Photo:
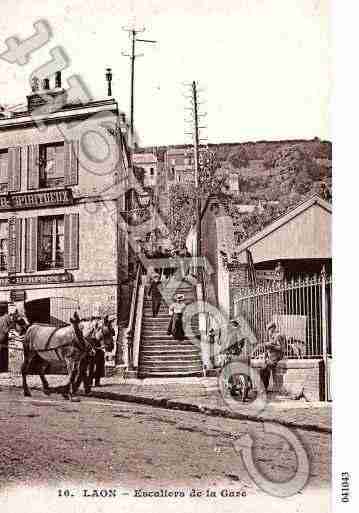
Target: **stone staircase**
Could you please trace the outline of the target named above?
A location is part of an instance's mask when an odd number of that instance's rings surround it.
[[[155,319],[152,315],[151,300],[145,298],[143,312],[138,374],[140,378],[151,377],[178,377],[203,376],[203,371],[199,343],[186,339],[181,341],[175,340],[172,336],[167,334],[167,329],[170,319],[168,310],[168,306],[164,300],[162,300],[159,314]],[[190,284],[183,282],[179,288],[170,293],[171,298],[175,293],[184,294],[185,298],[185,303],[189,304],[195,301],[195,290]],[[198,334],[198,321],[196,317],[192,320],[192,328],[194,335]]]

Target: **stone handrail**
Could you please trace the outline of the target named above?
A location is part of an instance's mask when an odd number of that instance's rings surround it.
[[[135,327],[135,320],[137,300],[138,292],[140,283],[141,275],[141,267],[142,266],[138,265],[135,281],[132,293],[130,311],[129,318],[129,322],[124,334],[125,350],[127,354],[127,365],[128,369],[133,369],[133,342]]]
[[[141,284],[138,291],[137,301],[136,316],[134,335],[133,346],[133,365],[135,369],[138,369],[138,365],[140,348],[140,344],[142,328],[143,307],[144,301],[144,290],[145,288],[143,284]]]

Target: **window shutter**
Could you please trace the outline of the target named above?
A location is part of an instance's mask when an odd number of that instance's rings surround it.
[[[77,185],[78,181],[78,162],[79,146],[78,141],[65,141],[64,146],[64,181],[65,185]]]
[[[68,214],[64,216],[64,265],[65,269],[79,269],[79,214]]]
[[[64,147],[59,145],[56,149],[55,158],[55,164],[54,175],[56,178],[60,177],[64,177]]]
[[[26,218],[26,248],[25,259],[26,263],[25,267],[27,272],[37,272],[37,250],[38,228],[38,221],[37,216],[33,218]]]
[[[21,147],[15,147],[13,148],[9,148],[8,153],[8,190],[13,192],[20,191],[21,171]]]
[[[22,219],[17,218],[15,222],[15,264],[16,272],[19,273],[22,271],[21,261],[21,257],[22,235]]]
[[[28,148],[28,189],[39,189],[39,145],[30,145]]]

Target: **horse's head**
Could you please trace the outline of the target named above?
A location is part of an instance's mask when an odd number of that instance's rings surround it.
[[[30,324],[24,312],[21,314],[16,308],[15,310],[8,314],[8,318],[7,322],[8,328],[9,330],[14,329],[18,332],[19,335],[23,335],[26,331],[30,325]]]
[[[99,345],[103,346],[106,350],[111,351],[113,348],[113,338],[115,334],[107,315],[103,318],[94,318],[90,320],[81,321],[81,327],[84,338],[89,341],[95,342]]]

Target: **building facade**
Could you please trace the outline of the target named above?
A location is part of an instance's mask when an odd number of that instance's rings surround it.
[[[118,321],[121,301],[120,281],[125,279],[127,256],[119,225],[120,211],[124,210],[124,180],[128,163],[120,127],[118,106],[113,98],[81,104],[64,102],[58,110],[39,113],[38,108],[46,104],[41,95],[64,95],[64,89],[36,90],[28,96],[28,110],[0,119],[0,314],[6,312],[9,304],[24,308],[31,322],[48,322],[57,326],[68,322],[75,309],[83,317],[107,313]]]

